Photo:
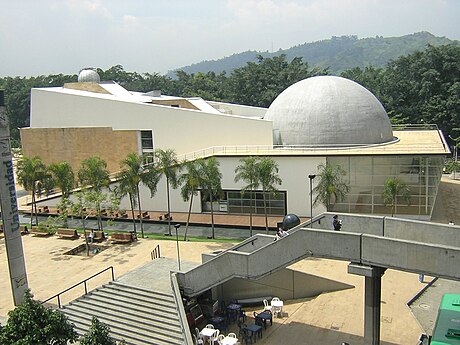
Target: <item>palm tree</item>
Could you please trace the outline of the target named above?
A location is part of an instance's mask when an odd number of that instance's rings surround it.
[[[248,184],[241,189],[241,194],[244,195],[249,189],[250,197],[250,205],[249,210],[250,214],[250,236],[252,236],[253,216],[252,218],[253,210],[253,191],[258,188],[259,184],[258,178],[257,163],[257,157],[247,157],[240,160],[241,164],[236,167],[235,171],[236,175],[235,176],[234,181],[237,182],[241,180]]]
[[[139,156],[135,153],[130,153],[121,163],[122,170],[117,176],[120,181],[121,190],[125,190],[129,196],[130,200],[131,207],[133,219],[134,228],[134,232],[136,232],[133,197],[136,195],[139,214],[140,225],[141,231],[141,237],[144,238],[143,226],[142,221],[142,215],[141,200],[140,195],[139,186],[142,180],[142,175],[143,171],[142,166],[143,162],[143,158]]]
[[[398,196],[403,198],[407,205],[411,204],[410,203],[410,190],[406,183],[400,179],[395,177],[393,178],[389,178],[385,181],[382,196],[385,206],[391,205],[391,216],[393,217],[395,211],[396,211]]]
[[[83,186],[91,186],[94,191],[98,193],[102,193],[102,188],[108,186],[110,182],[109,173],[107,169],[107,164],[104,160],[97,156],[93,156],[86,159],[82,161],[81,166],[78,172],[78,177]],[[98,229],[102,231],[101,210],[100,205],[99,198],[95,199],[96,212],[98,220]]]
[[[168,218],[168,228],[169,236],[171,236],[171,218],[170,195],[170,186],[175,190],[178,186],[178,176],[177,172],[179,165],[175,151],[171,149],[161,150],[163,149],[159,149],[155,151],[155,160],[156,168],[160,173],[166,177],[167,204]]]
[[[317,194],[314,201],[314,206],[319,203],[323,204],[328,211],[333,201],[334,203],[344,201],[346,195],[349,191],[349,185],[343,178],[346,174],[345,170],[340,165],[328,164],[327,163],[318,165],[318,171],[319,181],[315,188],[312,190]]]
[[[68,198],[75,185],[75,178],[74,173],[71,166],[68,162],[64,161],[63,162],[51,164],[48,168],[54,181],[55,186],[56,186],[62,191],[62,196]]]
[[[200,186],[201,178],[199,171],[199,166],[201,160],[197,160],[193,161],[186,161],[183,165],[187,171],[181,175],[179,179],[179,183],[183,185],[181,189],[181,194],[184,201],[190,201],[188,214],[186,226],[184,236],[184,241],[186,241],[187,234],[189,225],[194,195],[198,195],[198,191]]]
[[[117,177],[119,179],[119,183],[117,187],[115,187],[115,192],[121,200],[124,196],[128,196],[128,200],[129,198],[131,212],[133,224],[133,229],[135,233],[137,232],[136,225],[134,209],[137,205],[136,196],[136,192],[133,188],[133,187],[130,183],[129,179],[124,177],[122,173],[119,173]]]
[[[37,185],[38,181],[42,180],[46,174],[46,166],[42,161],[40,157],[36,156],[31,158],[24,156],[19,160],[17,167],[17,173],[18,181],[24,188],[24,189],[32,194],[32,201],[31,224],[32,228],[34,212],[35,212],[35,222],[38,226],[38,219],[36,201],[36,196]]]
[[[64,224],[64,228],[68,226],[68,219],[70,200],[70,194],[73,189],[75,185],[75,177],[72,168],[68,162],[63,161],[58,163],[51,164],[48,168],[49,172],[50,171],[54,186],[56,186],[61,190],[62,194],[62,198],[61,202],[58,206],[59,212]]]
[[[259,161],[256,166],[258,178],[258,182],[259,182],[263,192],[263,199],[266,230],[267,235],[268,233],[268,217],[266,203],[266,194],[276,194],[278,190],[275,185],[281,185],[282,181],[278,174],[279,170],[278,165],[272,158],[266,157],[262,157]]]
[[[198,161],[198,170],[200,177],[201,175],[200,183],[202,190],[204,199],[209,199],[211,206],[211,212],[212,234],[211,238],[215,238],[214,222],[213,205],[213,200],[218,198],[222,192],[221,182],[222,178],[222,174],[219,169],[219,162],[213,157],[210,158],[205,160]]]

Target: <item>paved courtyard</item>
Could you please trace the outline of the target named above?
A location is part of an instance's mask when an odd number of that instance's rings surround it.
[[[293,269],[346,283],[355,286],[355,288],[321,295],[316,297],[301,300],[285,301],[285,310],[289,316],[282,319],[274,319],[274,325],[268,328],[259,344],[339,344],[344,341],[354,345],[363,344],[363,322],[364,278],[347,274],[347,262],[321,259],[305,259],[291,266]],[[43,300],[92,275],[109,266],[114,266],[116,279],[151,260],[150,253],[159,243],[162,256],[176,260],[176,241],[163,241],[143,239],[129,245],[113,245],[92,257],[63,255],[64,252],[82,243],[82,240],[67,240],[54,237],[40,238],[27,235],[22,237],[23,241],[29,285],[37,299]],[[382,344],[414,344],[422,330],[406,304],[424,285],[418,282],[418,275],[388,270],[382,278],[382,322],[381,333]],[[201,253],[225,249],[231,246],[231,243],[198,242],[180,242],[181,260],[198,263],[201,261]],[[0,299],[0,316],[4,318],[13,307],[9,284],[4,239],[0,241],[0,273],[2,277],[0,288],[5,292],[4,298]],[[107,272],[88,284],[90,289],[107,282],[111,275]],[[67,303],[85,291],[82,286],[74,291],[63,296],[63,303]],[[260,307],[253,309],[260,312]]]

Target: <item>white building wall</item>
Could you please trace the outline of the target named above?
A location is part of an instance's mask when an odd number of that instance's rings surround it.
[[[280,191],[286,191],[287,197],[287,212],[306,217],[310,216],[310,190],[308,174],[317,174],[317,166],[326,162],[325,157],[280,157],[274,156],[272,157],[279,165],[279,175],[282,180],[282,184],[279,188]],[[219,164],[219,168],[222,174],[222,189],[240,189],[246,184],[242,181],[234,183],[235,169],[240,164],[241,157],[217,157]],[[150,198],[150,193],[146,187],[141,187],[141,194],[143,209],[167,212],[166,183],[163,177],[157,187],[157,192],[154,198]],[[180,187],[175,190],[171,189],[171,210],[174,212],[188,212],[189,202],[184,202],[180,194]],[[201,213],[201,196],[199,195],[194,197],[192,213]],[[320,205],[313,208],[313,216],[326,211],[324,206]],[[122,207],[128,210],[129,206],[128,199],[124,199]],[[314,187],[317,180],[313,180],[313,187]]]
[[[308,174],[317,174],[317,165],[326,163],[326,157],[296,157],[284,156],[286,157],[271,156],[279,164],[279,175],[282,180],[282,185],[277,189],[287,192],[287,212],[297,214],[295,215],[310,217],[310,195]],[[240,189],[246,184],[243,182],[234,183],[235,169],[240,164],[241,157],[217,157],[220,164],[220,169],[223,175],[222,184],[222,189]],[[313,208],[313,216],[326,211],[325,206],[320,205]],[[313,187],[316,185],[313,182]],[[316,197],[313,194],[313,199]]]
[[[88,127],[109,126],[115,130],[130,129],[153,130],[155,148],[173,148],[178,155],[214,146],[245,145],[272,145],[272,125],[270,121],[259,119],[227,115],[212,114],[193,110],[156,105],[136,103],[111,99],[112,96],[91,97],[80,94],[75,94],[39,89],[32,89],[31,120],[31,127],[53,128],[72,127]]]

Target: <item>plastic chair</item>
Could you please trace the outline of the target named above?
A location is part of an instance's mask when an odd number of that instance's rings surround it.
[[[279,301],[281,300],[277,297],[273,297],[272,300],[273,301]]]
[[[194,340],[194,344],[199,345],[204,345],[204,343],[202,339],[198,339],[196,335],[193,335]]]
[[[238,321],[245,322],[247,318],[246,313],[244,310],[240,309],[238,317]]]
[[[265,299],[263,300],[264,306],[264,311],[271,311],[272,307],[273,306],[269,305],[267,300]]]
[[[205,328],[214,329],[214,325],[210,324],[207,324]]]
[[[223,339],[226,337],[222,334],[220,334],[217,339],[217,341],[220,345],[221,344],[223,343]]]
[[[217,342],[219,335],[220,332],[219,329],[216,329],[213,334],[210,338],[210,343],[213,345]]]
[[[236,334],[234,333],[229,333],[227,336],[231,338],[237,338]]]
[[[197,340],[202,340],[203,342],[203,339],[201,335],[200,330],[197,328],[195,328],[195,331]]]

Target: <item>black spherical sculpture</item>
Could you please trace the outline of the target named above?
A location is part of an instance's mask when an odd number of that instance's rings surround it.
[[[300,220],[298,216],[294,214],[286,214],[288,215],[284,216],[282,223],[282,226],[283,230],[287,231],[300,224],[301,221]]]

